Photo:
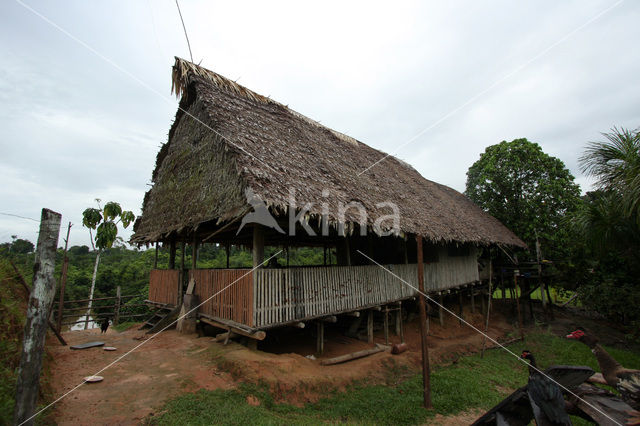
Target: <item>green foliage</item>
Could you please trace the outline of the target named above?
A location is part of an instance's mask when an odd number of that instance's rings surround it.
[[[93,208],[86,208],[83,213],[83,225],[88,228],[95,229],[97,225],[101,222],[103,218],[101,213],[99,209]]]
[[[96,242],[96,246],[103,249],[106,248],[111,248],[117,236],[117,226],[114,222],[108,221],[99,224],[97,228],[95,240]]]
[[[13,240],[14,241],[0,244],[0,253],[4,253],[7,254],[11,253],[18,254],[25,254],[33,252],[35,247],[33,243],[25,239],[17,238],[17,236],[12,236]]]
[[[120,221],[125,229],[135,220],[135,215],[130,211],[123,211],[119,203],[111,201],[106,203],[102,209],[90,208],[85,209],[83,213],[83,225],[90,229],[97,229],[95,239],[96,246],[100,249],[111,248],[116,240],[118,231],[117,224]]]
[[[574,222],[574,233],[578,242],[572,261],[575,265],[576,275],[582,276],[579,294],[584,305],[624,324],[631,324],[637,338],[640,321],[640,312],[637,308],[640,296],[640,132],[614,128],[611,133],[604,133],[606,142],[590,142],[580,160],[582,171],[596,179],[598,190],[586,194]]]
[[[107,203],[106,203],[103,209],[105,222],[106,221],[112,221],[119,217],[122,213],[122,209],[119,203],[113,202],[109,202]]]
[[[0,365],[0,424],[5,424],[4,419],[8,425],[13,416],[15,388],[17,377],[17,370],[20,359],[21,342],[25,318],[26,304],[24,297],[24,291],[15,277],[15,273],[7,260],[3,259],[0,263],[0,357],[3,361]]]
[[[527,243],[530,247],[534,247],[537,233],[546,252],[552,256],[561,250],[566,244],[568,235],[564,224],[566,216],[577,208],[580,191],[572,176],[562,161],[543,152],[540,146],[525,139],[517,139],[510,142],[505,141],[487,148],[477,161],[468,170],[465,194],[478,205],[498,219]]]
[[[433,411],[422,409],[422,376],[417,374],[395,386],[357,384],[342,392],[334,392],[321,399],[316,403],[298,407],[287,404],[277,404],[264,387],[253,385],[241,385],[238,389],[208,391],[202,390],[177,397],[166,404],[160,415],[146,419],[151,424],[246,424],[309,424],[332,423],[367,424],[423,424],[437,414],[452,415],[475,408],[487,409],[498,403],[511,392],[527,383],[528,369],[518,356],[525,347],[533,352],[543,368],[553,364],[587,365],[597,370],[597,362],[588,347],[578,342],[565,340],[545,333],[528,335],[526,341],[513,344],[509,348],[515,355],[499,349],[487,351],[483,359],[478,355],[461,358],[453,365],[435,368],[431,375]],[[610,350],[611,354],[629,368],[640,368],[640,355],[628,351]],[[248,395],[258,398],[260,406],[252,406],[247,403]],[[588,424],[574,418],[574,424]]]
[[[639,218],[638,211],[640,207],[640,128],[633,131],[623,128],[619,129],[614,127],[610,133],[602,133],[608,141],[602,142],[590,142],[587,146],[585,152],[580,158],[580,162],[583,172],[596,178],[599,189],[618,194],[623,203],[625,216]]]

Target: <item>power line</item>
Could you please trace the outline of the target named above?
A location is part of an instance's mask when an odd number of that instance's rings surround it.
[[[189,40],[188,37],[186,27],[183,19],[178,1],[179,0],[176,0],[176,5],[178,9],[179,14],[182,24],[187,43],[190,55],[191,61],[193,64],[193,58]]]
[[[38,223],[41,221],[32,218],[15,214],[0,212],[0,215],[2,215],[14,217],[20,218],[33,221]]]

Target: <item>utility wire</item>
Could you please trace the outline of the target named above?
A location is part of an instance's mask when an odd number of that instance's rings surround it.
[[[178,9],[179,14],[182,24],[187,43],[190,55],[191,61],[193,64],[193,58],[189,40],[188,37],[186,27],[183,19],[178,1],[179,0],[176,0],[176,5]]]
[[[24,219],[29,220],[36,222],[40,222],[41,221],[32,218],[15,214],[0,212],[0,215],[10,216]]]

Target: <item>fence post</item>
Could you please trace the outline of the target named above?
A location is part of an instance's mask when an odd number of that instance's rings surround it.
[[[60,291],[58,311],[57,318],[57,325],[56,323],[58,333],[62,332],[61,331],[62,314],[64,301],[64,295],[66,284],[68,265],[68,259],[67,254],[70,231],[72,224],[70,221],[68,225],[67,235],[65,240],[65,246],[63,258],[63,263],[61,272],[60,285]]]
[[[115,307],[113,325],[117,325],[119,320],[120,309],[121,301],[121,287],[117,286],[116,292]]]
[[[21,357],[16,388],[14,419],[14,424],[23,424],[32,425],[34,413],[39,392],[39,379],[42,366],[42,359],[49,314],[55,292],[55,258],[61,220],[61,215],[48,209],[42,209],[41,220],[34,267],[33,287],[29,297],[24,333]]]

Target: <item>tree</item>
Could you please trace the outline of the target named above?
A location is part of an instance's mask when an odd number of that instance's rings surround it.
[[[524,139],[516,139],[510,142],[505,141],[488,147],[478,160],[468,169],[465,195],[500,221],[522,239],[531,247],[535,247],[536,235],[540,239],[547,255],[558,256],[568,235],[563,223],[567,215],[578,207],[580,190],[573,177],[561,160],[544,153],[539,145]]]
[[[11,245],[10,251],[14,253],[23,254],[32,253],[35,247],[33,243],[25,239],[18,238],[13,241]]]
[[[85,330],[88,326],[88,319],[92,305],[92,301],[101,251],[112,247],[117,238],[118,229],[117,224],[121,222],[125,229],[135,220],[135,215],[130,211],[123,211],[119,203],[113,202],[109,202],[105,204],[104,208],[100,208],[100,199],[96,199],[99,208],[87,208],[83,213],[83,226],[89,227],[92,245],[94,244],[93,237],[91,230],[96,230],[95,241],[94,248],[98,247],[98,254],[95,262],[89,298],[89,302],[86,315]]]
[[[585,153],[579,158],[582,171],[588,175],[596,178],[596,184],[599,189],[616,197],[622,203],[623,215],[636,221],[640,220],[640,128],[632,131],[622,128],[613,127],[610,133],[602,133],[608,141],[600,142],[590,142],[587,146]]]

